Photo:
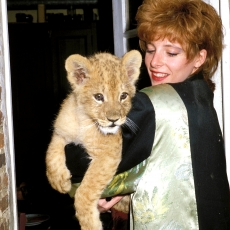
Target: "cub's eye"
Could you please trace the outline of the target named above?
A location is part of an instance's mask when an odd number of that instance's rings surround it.
[[[129,93],[123,92],[120,97],[120,100],[123,100],[127,98],[128,94]]]
[[[98,101],[102,101],[103,103],[104,99],[104,96],[100,93],[96,93],[98,94],[94,94],[94,98]]]

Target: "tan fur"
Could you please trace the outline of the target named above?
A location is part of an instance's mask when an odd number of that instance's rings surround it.
[[[127,195],[123,197],[118,203],[113,206],[113,208],[117,210],[125,213],[129,213],[130,196],[130,195]]]
[[[65,159],[64,146],[71,142],[83,145],[90,156],[92,160],[80,186],[77,190],[75,196],[75,201],[76,215],[79,220],[82,230],[102,230],[102,225],[99,218],[99,213],[97,208],[97,204],[103,191],[114,175],[121,159],[121,155],[122,141],[120,127],[116,132],[115,128],[110,128],[113,119],[115,125],[118,127],[125,123],[127,114],[131,107],[131,99],[135,93],[135,84],[139,76],[139,69],[141,64],[142,58],[138,51],[132,50],[126,54],[120,59],[108,53],[102,53],[96,54],[88,59],[79,55],[72,55],[67,58],[65,65],[67,72],[67,76],[72,88],[72,93],[64,100],[59,113],[54,123],[54,128],[53,135],[46,154],[47,176],[52,187],[62,193],[66,193],[71,189],[70,173],[65,164]],[[108,130],[101,128],[102,126],[107,128]],[[103,94],[104,101],[101,99]]]

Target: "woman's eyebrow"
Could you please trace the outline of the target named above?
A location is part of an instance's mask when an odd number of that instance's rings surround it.
[[[165,46],[164,44],[164,47],[175,48],[181,51],[183,51],[183,49],[182,48],[175,45],[170,44],[166,44]]]

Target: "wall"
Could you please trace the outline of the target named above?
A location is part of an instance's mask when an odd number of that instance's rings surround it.
[[[4,149],[4,133],[3,129],[4,117],[2,111],[0,111],[0,230],[10,229],[9,228],[9,215],[10,211],[9,202],[9,195],[8,184],[9,178],[6,167],[6,155]],[[2,107],[2,98],[0,98],[0,107]],[[3,69],[1,67],[0,72],[1,77],[2,75]],[[0,95],[2,95],[2,89],[0,86]],[[0,44],[0,49],[2,52],[2,44]],[[2,55],[1,58],[2,60]]]

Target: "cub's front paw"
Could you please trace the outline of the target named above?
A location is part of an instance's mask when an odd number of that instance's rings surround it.
[[[71,182],[70,180],[71,176],[70,172],[67,168],[63,169],[59,168],[55,170],[49,169],[48,168],[46,173],[49,182],[53,188],[61,193],[66,193],[70,191],[71,187]]]

